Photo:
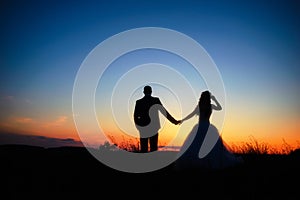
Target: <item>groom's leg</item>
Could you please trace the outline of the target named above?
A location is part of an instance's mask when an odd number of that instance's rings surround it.
[[[150,150],[151,152],[154,151],[158,150],[158,133],[150,137]]]
[[[140,152],[142,153],[146,153],[148,150],[148,138],[140,138]]]

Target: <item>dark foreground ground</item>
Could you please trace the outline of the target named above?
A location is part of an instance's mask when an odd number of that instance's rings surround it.
[[[156,171],[147,173],[128,173],[115,170],[102,164],[91,155],[85,148],[77,147],[45,148],[31,146],[13,145],[0,145],[1,177],[1,199],[60,199],[64,198],[71,199],[120,199],[168,199],[248,199],[299,199],[300,163],[300,155],[298,150],[288,155],[243,155],[245,162],[242,166],[228,169],[215,171],[199,170],[180,172],[174,171],[172,165]]]

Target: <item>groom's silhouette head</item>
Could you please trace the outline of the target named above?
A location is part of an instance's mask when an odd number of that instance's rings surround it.
[[[145,95],[146,95],[150,96],[152,93],[152,88],[151,87],[147,85],[147,86],[144,87],[144,91],[143,91]]]

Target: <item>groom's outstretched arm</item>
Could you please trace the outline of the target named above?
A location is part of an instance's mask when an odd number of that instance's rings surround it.
[[[162,104],[160,100],[158,98],[158,104],[161,105],[161,110],[162,108],[161,112],[170,122],[176,125],[180,123],[180,121],[176,120],[167,110]]]
[[[180,123],[181,122],[177,120],[172,116],[171,115],[165,108],[166,116],[167,114],[166,118],[172,123],[176,125]]]

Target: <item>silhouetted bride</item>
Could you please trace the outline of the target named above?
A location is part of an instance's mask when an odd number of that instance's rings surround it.
[[[221,110],[222,108],[216,98],[208,91],[204,91],[201,95],[199,102],[194,111],[185,117],[181,122],[187,120],[196,115],[199,115],[199,122],[194,127],[187,137],[182,146],[179,154],[180,156],[175,163],[176,169],[206,168],[213,169],[220,169],[228,167],[237,165],[243,162],[242,158],[235,155],[228,150],[222,140],[217,129],[214,125],[210,123],[210,117],[212,113],[212,110]],[[215,104],[211,104],[211,100],[213,100]]]

